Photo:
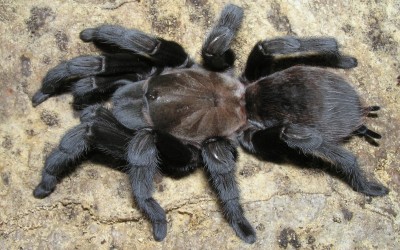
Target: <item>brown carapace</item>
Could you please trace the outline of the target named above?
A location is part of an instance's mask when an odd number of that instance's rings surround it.
[[[244,97],[245,88],[237,79],[215,72],[207,71],[203,69],[185,69],[150,78],[145,84],[146,109],[145,113],[149,113],[149,125],[156,129],[170,134],[182,140],[198,144],[200,146],[206,139],[216,137],[225,137],[229,138],[246,125],[246,117]]]

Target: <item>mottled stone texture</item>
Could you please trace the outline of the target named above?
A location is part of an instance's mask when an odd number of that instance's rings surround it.
[[[193,57],[198,59],[204,34],[227,1],[188,0],[172,1],[77,0],[73,1],[25,0],[0,0],[0,249],[242,249],[295,249],[398,249],[400,237],[400,172],[399,167],[400,127],[400,58],[399,54],[400,34],[400,2],[396,0],[371,1],[295,0],[232,1],[245,9],[245,20],[233,46],[238,55],[237,65],[240,71],[252,46],[261,39],[285,35],[312,36],[332,36],[337,38],[345,52],[359,58],[359,67],[348,71],[338,70],[350,80],[367,103],[383,106],[378,118],[369,118],[367,124],[384,136],[379,147],[373,147],[360,138],[355,138],[346,145],[359,157],[359,162],[370,176],[374,176],[390,188],[390,194],[382,198],[370,198],[354,192],[340,180],[320,170],[306,169],[289,165],[277,165],[260,161],[243,153],[240,157],[237,176],[241,188],[242,200],[248,219],[256,228],[258,239],[254,245],[247,245],[239,240],[223,218],[219,207],[201,170],[188,178],[177,181],[166,178],[156,179],[156,197],[167,211],[169,231],[166,239],[160,243],[153,240],[149,224],[136,208],[130,194],[130,186],[125,174],[91,163],[86,163],[61,183],[50,197],[42,200],[33,199],[32,190],[38,182],[45,157],[58,142],[65,131],[78,123],[78,114],[71,109],[71,95],[63,95],[50,99],[36,108],[32,108],[30,100],[46,72],[61,61],[83,54],[98,53],[94,47],[79,41],[78,34],[82,29],[108,23],[132,27],[180,42]]]

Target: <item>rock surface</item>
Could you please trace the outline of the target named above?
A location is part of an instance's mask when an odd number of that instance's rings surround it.
[[[379,104],[382,108],[377,119],[368,119],[367,124],[384,136],[379,147],[374,147],[356,137],[345,146],[358,156],[360,163],[369,175],[373,176],[390,188],[390,194],[382,198],[370,198],[355,192],[340,180],[318,169],[305,169],[287,164],[279,165],[260,161],[241,152],[237,174],[246,216],[256,229],[258,238],[255,244],[248,245],[240,241],[223,218],[219,207],[201,170],[187,178],[178,181],[160,177],[156,182],[156,197],[167,212],[169,231],[166,239],[162,242],[153,241],[150,225],[136,208],[130,194],[130,186],[124,174],[93,163],[86,163],[57,186],[57,190],[48,198],[42,200],[34,199],[31,192],[40,179],[40,172],[47,154],[55,147],[65,131],[78,123],[78,114],[71,109],[72,97],[67,94],[52,98],[33,109],[30,100],[47,71],[62,61],[79,55],[98,53],[93,46],[80,42],[78,35],[82,29],[107,23],[139,28],[144,31],[177,41],[195,58],[199,60],[199,51],[205,34],[227,1],[216,4],[206,0],[166,1],[82,0],[51,1],[41,0],[0,0],[0,208],[0,249],[253,249],[397,249],[400,244],[400,150],[400,52],[400,2],[396,0],[354,2],[325,0],[252,1],[236,0],[232,2],[244,7],[245,15],[243,25],[233,46],[238,56],[237,67],[241,70],[252,47],[258,40],[285,35],[310,36],[333,36],[339,41],[344,52],[358,58],[359,66],[353,70],[339,72],[349,78],[367,104]]]

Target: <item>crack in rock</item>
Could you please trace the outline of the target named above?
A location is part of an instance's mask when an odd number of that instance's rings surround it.
[[[120,218],[121,217],[113,217],[105,218],[97,215],[93,210],[92,206],[81,202],[70,200],[63,200],[47,206],[39,206],[32,209],[29,209],[8,219],[9,220],[0,221],[1,228],[0,229],[0,235],[8,235],[14,232],[19,228],[25,231],[38,229],[43,227],[43,224],[29,225],[22,225],[18,223],[18,220],[24,219],[25,217],[34,215],[36,213],[43,211],[53,211],[64,208],[77,207],[88,214],[92,220],[100,224],[109,225],[114,226],[112,225],[130,222],[138,222],[145,219],[144,215]],[[183,207],[199,204],[203,204],[216,201],[216,200],[202,196],[183,201],[179,204],[168,207],[165,210],[167,214],[175,211],[180,214],[188,214],[188,211],[180,211]],[[241,203],[244,205],[251,205],[251,204],[267,202],[274,198],[279,197],[292,196],[302,194],[300,195],[312,196],[321,195],[328,198],[332,197],[330,194],[320,193],[288,192],[284,193],[278,192],[265,199],[243,202]],[[390,216],[380,211],[375,210],[372,208],[367,208],[366,211],[380,215],[395,225],[397,223]],[[11,226],[16,226],[16,228],[8,230],[1,229],[6,225]],[[217,211],[210,211],[213,212],[222,212],[218,209]]]
[[[116,3],[112,5],[110,3],[106,4],[105,5],[101,7],[101,9],[108,10],[115,10],[121,7],[126,4],[135,2],[139,2],[141,0],[137,0],[135,1],[126,1],[118,3]]]

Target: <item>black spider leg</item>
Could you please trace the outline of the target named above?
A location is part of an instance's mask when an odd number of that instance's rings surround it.
[[[329,143],[324,141],[322,136],[316,129],[300,125],[292,124],[284,127],[280,135],[281,139],[291,148],[299,150],[305,154],[319,157],[328,162],[341,174],[342,174],[345,181],[356,191],[372,196],[382,196],[388,194],[388,189],[381,184],[368,180],[360,168],[354,155],[334,143]]]
[[[363,172],[358,165],[356,157],[339,146],[332,143],[328,143],[324,142],[322,137],[316,129],[295,124],[279,126],[262,130],[252,129],[248,129],[239,136],[239,141],[245,149],[268,160],[280,163],[287,159],[294,159],[298,156],[298,160],[302,160],[302,155],[316,157],[330,163],[329,167],[332,167],[339,172],[346,182],[356,191],[372,196],[382,196],[388,194],[388,189],[379,183],[367,180]]]
[[[46,159],[44,168],[42,172],[42,177],[41,181],[32,194],[37,198],[44,198],[53,192],[57,184],[64,176],[73,171],[78,164],[79,164],[89,148],[89,144],[85,138],[88,130],[86,124],[81,124],[68,131],[62,139],[58,148],[54,149]]]
[[[225,139],[221,138],[214,138],[206,141],[202,147],[202,158],[212,186],[216,192],[223,209],[225,217],[236,233],[242,240],[248,243],[254,243],[256,239],[256,234],[254,230],[243,214],[243,210],[241,205],[239,202],[239,190],[235,178],[235,163],[237,152],[232,143]]]
[[[218,21],[212,30],[208,35],[203,45],[201,53],[203,60],[203,64],[207,69],[215,71],[223,71],[227,69],[232,67],[235,59],[235,53],[230,49],[230,45],[235,36],[243,18],[243,11],[240,7],[230,4],[225,7],[222,11]]]
[[[120,87],[140,80],[145,79],[153,73],[149,71],[145,73],[128,74],[111,76],[93,76],[82,79],[73,84],[72,88],[72,92],[74,97],[74,108],[79,110],[91,105],[104,101],[108,100],[116,90]]]
[[[335,145],[331,145],[323,143],[320,147],[312,152],[313,155],[316,155],[332,163],[335,168],[343,175],[345,180],[355,191],[363,193],[370,196],[383,196],[388,194],[389,190],[383,185],[373,181],[368,181],[363,172],[360,168],[357,162],[356,157],[349,152],[340,147]]]
[[[100,49],[104,51],[113,53],[118,52],[127,52],[137,54],[148,58],[159,66],[168,67],[190,67],[193,63],[181,45],[175,42],[154,37],[135,29],[127,29],[123,27],[115,25],[103,25],[96,28],[92,28],[86,29],[81,32],[80,37],[84,42],[92,42]]]
[[[357,60],[353,57],[342,55],[339,51],[337,41],[333,38],[298,38],[289,36],[275,39],[261,41],[256,44],[252,50],[247,60],[245,70],[241,77],[243,82],[252,82],[260,78],[285,69],[295,65],[301,64],[306,65],[338,68],[342,68],[346,69],[356,67],[357,65]]]
[[[60,94],[72,88],[72,91],[77,101],[77,104],[83,103],[85,99],[90,99],[95,93],[107,93],[115,89],[120,84],[116,83],[119,79],[130,79],[134,81],[148,77],[154,69],[151,61],[139,55],[120,54],[111,54],[96,56],[81,56],[62,63],[50,70],[43,79],[41,89],[32,97],[33,106],[37,106],[51,96]],[[72,87],[75,82],[77,83]]]
[[[146,129],[139,130],[129,143],[127,154],[127,158],[130,166],[129,174],[134,198],[138,206],[151,222],[153,229],[153,236],[156,241],[160,241],[164,239],[167,233],[167,223],[165,211],[152,196],[153,188],[153,179],[159,168],[159,157],[156,145],[154,131],[144,128]]]
[[[126,145],[135,132],[128,129],[121,125],[113,116],[110,111],[98,106],[86,108],[82,113],[81,118],[82,123],[71,129],[65,134],[57,148],[53,150],[46,160],[44,168],[42,172],[42,180],[35,189],[33,194],[37,198],[44,198],[53,192],[59,181],[68,174],[72,172],[81,161],[85,159],[86,155],[95,149],[100,150],[104,153],[120,160],[125,160],[125,153]]]
[[[375,139],[381,139],[382,137],[381,135],[369,129],[366,125],[363,125],[353,132],[353,135],[355,135],[363,137],[371,144],[375,146],[377,146],[379,145],[376,141]],[[380,110],[380,107],[378,106],[371,106],[364,108],[364,110],[365,116],[370,117],[376,117],[377,114],[372,112],[374,112]]]
[[[282,126],[277,126],[266,129],[262,129],[254,127],[250,127],[239,134],[238,140],[242,148],[248,152],[262,158],[264,160],[265,160],[277,163],[283,163],[288,158],[294,159],[288,156],[288,148],[286,144],[281,140],[279,135],[282,130]]]
[[[162,163],[160,169],[162,173],[171,177],[178,178],[183,177],[188,175],[198,168],[200,159],[199,150],[193,146],[184,144],[178,139],[171,135],[167,133],[163,133],[158,131],[157,136],[156,144]]]

